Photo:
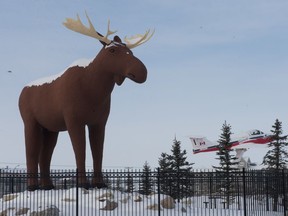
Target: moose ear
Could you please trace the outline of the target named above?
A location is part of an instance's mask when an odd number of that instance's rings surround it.
[[[116,37],[115,35],[113,41],[120,43],[122,43],[121,39],[116,35]]]

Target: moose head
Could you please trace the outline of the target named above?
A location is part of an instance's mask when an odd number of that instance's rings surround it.
[[[146,42],[153,36],[154,32],[150,32],[148,29],[145,34],[141,35],[139,34],[130,38],[124,37],[125,44],[118,36],[114,36],[113,40],[108,39],[108,36],[115,34],[118,31],[110,31],[110,20],[108,20],[108,29],[106,35],[104,36],[96,31],[89,17],[86,12],[86,16],[89,24],[89,28],[83,25],[80,19],[79,15],[77,15],[77,20],[67,18],[63,24],[69,29],[74,31],[96,39],[100,41],[103,45],[102,49],[98,54],[97,58],[102,61],[103,67],[108,71],[115,71],[114,79],[117,84],[121,85],[126,77],[138,83],[142,83],[146,81],[147,76],[147,72],[146,68],[139,59],[133,56],[131,49],[136,47]],[[133,43],[130,41],[136,41]],[[110,63],[113,62],[113,64]]]
[[[110,109],[111,94],[115,84],[121,85],[126,77],[138,83],[144,83],[147,77],[147,70],[144,64],[137,58],[133,54],[131,49],[144,43],[150,39],[154,32],[146,31],[145,35],[139,35],[131,39],[124,38],[125,43],[116,35],[112,41],[108,37],[116,32],[111,31],[108,23],[108,29],[106,35],[104,36],[97,32],[93,26],[87,14],[86,15],[89,23],[89,27],[84,26],[78,16],[77,20],[68,18],[64,24],[69,29],[94,38],[98,40],[103,44],[103,48],[91,63],[85,67],[75,66],[70,67],[61,75],[49,83],[45,83],[38,85],[32,85],[24,87],[19,98],[19,108],[24,123],[25,135],[26,155],[28,178],[28,190],[35,190],[39,188],[48,189],[54,188],[50,177],[50,165],[52,156],[57,140],[60,131],[68,131],[74,151],[77,169],[79,173],[78,179],[79,185],[87,188],[91,186],[101,187],[105,186],[102,175],[102,165],[105,128]],[[94,177],[91,185],[87,180],[85,172],[85,151],[86,153],[85,130],[88,126],[89,134],[89,138],[93,161]],[[40,185],[38,181],[38,165],[40,169]]]

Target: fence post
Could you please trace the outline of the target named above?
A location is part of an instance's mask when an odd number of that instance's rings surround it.
[[[13,195],[14,191],[14,177],[11,177],[10,181],[11,183],[11,192]]]
[[[265,185],[266,195],[266,211],[269,211],[269,194],[268,190],[269,190],[268,184],[269,182],[268,181],[267,172],[265,172],[265,183],[266,187]]]
[[[282,169],[282,178],[283,192],[283,202],[284,212],[284,216],[286,216],[286,193],[285,178],[285,172],[284,171],[286,170]]]
[[[243,168],[242,172],[243,186],[243,204],[244,212],[244,216],[247,216],[246,205],[246,179],[245,168]]]
[[[212,193],[212,178],[210,175],[209,180],[209,195],[210,199],[209,197],[210,201],[210,208],[212,209],[213,208]]]
[[[157,184],[158,198],[158,216],[162,215],[161,214],[161,208],[160,204],[161,200],[160,193],[160,169],[158,166],[157,171]]]
[[[79,185],[78,176],[79,178],[78,168],[76,168],[76,216],[78,216],[79,210],[79,193],[78,195],[79,189]]]

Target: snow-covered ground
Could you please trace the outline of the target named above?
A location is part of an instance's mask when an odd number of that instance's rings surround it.
[[[0,216],[8,215],[11,216],[17,215],[58,216],[76,216],[78,210],[78,215],[100,216],[103,215],[124,216],[159,215],[159,210],[161,215],[168,215],[175,216],[182,215],[197,216],[206,215],[231,216],[235,215],[240,216],[244,215],[244,210],[237,205],[233,205],[230,209],[224,209],[222,200],[220,199],[213,203],[213,207],[209,206],[212,201],[206,196],[186,198],[178,201],[173,199],[169,196],[155,194],[147,196],[136,193],[124,193],[119,191],[104,189],[97,189],[89,190],[72,188],[65,190],[38,191],[32,192],[27,191],[19,193],[4,195],[0,200]],[[251,202],[247,197],[247,215],[276,216],[284,215],[284,212],[277,212],[267,211],[261,206],[261,202]],[[242,197],[237,201],[243,203]],[[253,203],[253,208],[248,206]],[[255,207],[259,206],[258,210]],[[78,199],[77,197],[78,190]]]

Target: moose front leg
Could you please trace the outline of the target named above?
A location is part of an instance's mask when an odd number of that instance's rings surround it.
[[[67,127],[68,131],[72,144],[75,156],[76,163],[78,174],[78,183],[79,187],[82,187],[87,189],[89,188],[89,184],[86,177],[85,165],[85,161],[86,157],[85,156],[86,150],[85,131],[85,125],[73,124],[67,124]]]
[[[102,126],[89,126],[89,137],[91,150],[92,154],[93,162],[94,175],[92,185],[94,187],[100,188],[107,187],[103,180],[102,170],[103,150],[105,131],[105,125],[100,125]]]

